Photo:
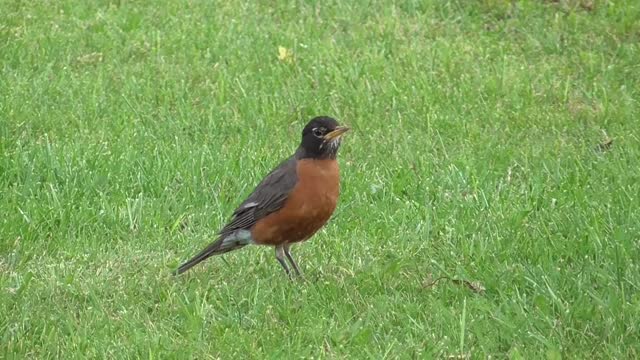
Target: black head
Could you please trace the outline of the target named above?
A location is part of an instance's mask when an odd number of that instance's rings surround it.
[[[345,126],[340,126],[336,120],[330,117],[324,116],[320,116],[312,119],[305,127],[302,132],[302,138],[300,146],[296,154],[297,158],[332,159],[336,158],[338,149],[340,145],[342,135],[350,129]]]

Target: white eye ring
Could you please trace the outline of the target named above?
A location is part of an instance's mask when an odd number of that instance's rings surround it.
[[[312,128],[312,131],[314,135],[315,136],[319,138],[321,138],[323,136],[323,132],[322,130],[318,128],[314,128],[313,130]]]

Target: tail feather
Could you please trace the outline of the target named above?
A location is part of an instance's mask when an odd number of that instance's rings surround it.
[[[179,275],[185,272],[201,262],[205,260],[214,255],[219,255],[242,247],[248,244],[245,243],[233,242],[228,241],[229,239],[220,238],[208,246],[192,258],[180,266],[174,273],[174,275]]]

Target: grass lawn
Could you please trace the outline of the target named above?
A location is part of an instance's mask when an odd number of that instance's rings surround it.
[[[41,358],[373,358],[640,358],[640,3],[633,1],[453,1],[345,2],[287,1],[280,4],[213,1],[0,1],[0,359]],[[331,115],[352,127],[341,148],[342,196],[333,220],[311,240],[293,250],[308,281],[290,283],[269,248],[253,247],[208,260],[180,278],[170,272],[210,242],[235,207],[273,166],[296,149],[304,123],[315,115]],[[485,291],[474,291],[465,281],[483,286]]]

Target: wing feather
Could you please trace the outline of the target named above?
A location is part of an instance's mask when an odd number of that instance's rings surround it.
[[[295,157],[292,157],[284,161],[263,179],[243,203],[235,210],[231,219],[223,228],[219,233],[222,236],[230,234],[241,229],[248,230],[255,225],[258,220],[282,208],[289,194],[294,187],[297,181]]]

